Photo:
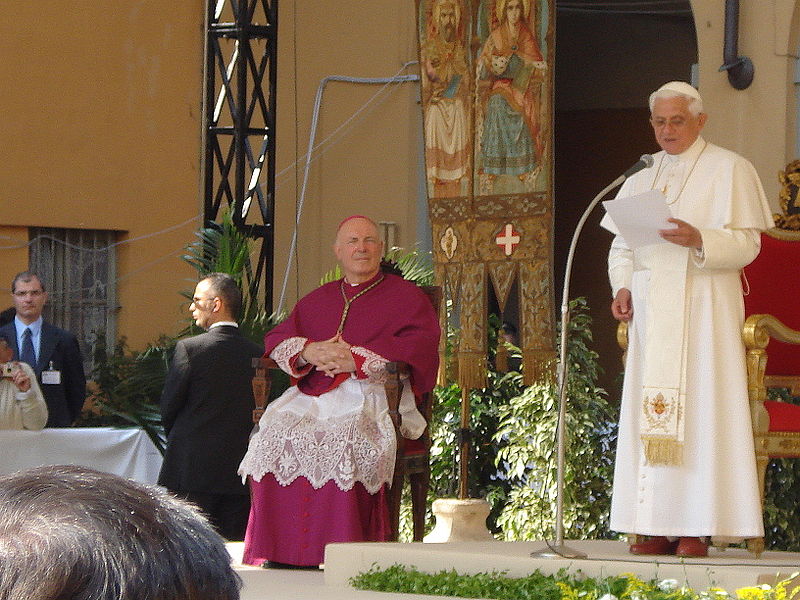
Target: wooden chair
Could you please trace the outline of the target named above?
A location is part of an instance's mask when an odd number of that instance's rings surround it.
[[[270,374],[270,370],[279,370],[277,363],[272,359],[263,355],[262,357],[252,359],[252,366],[255,370],[255,374],[252,380],[251,386],[253,392],[255,407],[252,413],[252,419],[254,424],[258,423],[267,405],[272,384],[272,380]]]
[[[408,440],[401,435],[399,428],[400,424],[399,403],[403,385],[402,380],[409,372],[409,366],[401,362],[389,362],[386,367],[390,376],[385,386],[390,414],[394,423],[398,442],[393,483],[388,495],[389,499],[389,510],[394,540],[398,539],[400,510],[404,482],[407,476],[410,486],[412,508],[413,540],[419,542],[423,540],[430,475],[430,454],[431,442],[429,425],[417,440]],[[431,422],[433,393],[425,393],[422,398],[417,398],[417,406],[427,423]],[[438,315],[441,306],[442,290],[440,286],[423,286],[422,289],[430,300]]]
[[[399,406],[404,384],[403,379],[409,375],[409,365],[403,362],[389,362],[386,366],[389,377],[384,386],[387,398],[387,402],[397,437],[397,451],[392,485],[388,492],[387,497],[393,541],[398,538],[400,510],[403,488],[406,477],[409,479],[412,504],[413,541],[422,541],[424,530],[430,474],[430,452],[431,442],[428,426],[418,440],[408,440],[400,434],[401,417]],[[267,357],[253,358],[252,365],[255,370],[252,385],[255,402],[255,408],[253,412],[253,422],[257,423],[263,414],[268,401],[272,381],[270,370],[280,370],[274,360]],[[417,398],[418,409],[428,424],[432,417],[432,393],[427,393],[421,398]],[[420,288],[425,292],[438,314],[441,305],[442,291],[439,286],[424,286]]]

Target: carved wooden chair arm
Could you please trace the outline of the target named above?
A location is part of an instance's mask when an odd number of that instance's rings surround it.
[[[744,324],[742,335],[746,350],[748,389],[754,433],[761,436],[768,432],[770,424],[769,416],[763,403],[767,398],[767,383],[765,379],[765,374],[767,359],[766,347],[771,339],[794,345],[800,345],[800,332],[792,329],[784,324],[773,315],[765,314],[753,314],[748,317]]]
[[[800,345],[800,331],[795,330],[787,326],[776,317],[769,314],[753,314],[746,319],[743,329],[743,337],[745,345],[747,349],[762,349],[766,348],[770,338],[786,343],[796,345]]]
[[[399,443],[402,443],[402,436],[399,435],[399,430],[401,423],[401,418],[399,410],[399,406],[403,388],[402,378],[410,373],[410,368],[407,363],[400,361],[387,362],[385,367],[387,374],[387,379],[384,385],[389,412],[393,422],[398,433]]]
[[[255,370],[255,374],[252,380],[252,388],[255,405],[252,415],[253,422],[258,423],[264,412],[271,388],[271,379],[269,375],[269,370],[278,368],[277,363],[272,359],[266,356],[255,358],[252,359],[252,366]]]

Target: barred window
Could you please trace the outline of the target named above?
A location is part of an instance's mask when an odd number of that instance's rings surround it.
[[[30,270],[38,274],[47,289],[48,297],[43,316],[48,321],[74,334],[79,341],[87,375],[92,371],[93,363],[94,343],[98,335],[104,336],[107,348],[112,348],[115,342],[117,305],[116,296],[116,256],[114,244],[116,236],[114,231],[48,228],[30,228]]]

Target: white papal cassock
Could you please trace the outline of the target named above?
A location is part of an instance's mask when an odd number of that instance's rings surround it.
[[[760,248],[760,231],[773,226],[769,207],[755,169],[747,160],[700,138],[681,155],[656,154],[654,165],[626,180],[617,197],[624,197],[654,189],[665,191],[673,216],[699,228],[703,241],[703,254],[668,243],[631,251],[617,234],[609,254],[609,274],[614,295],[622,287],[632,290],[633,307],[621,410],[611,512],[611,528],[621,532],[651,535],[745,538],[764,535],[747,392],[745,354],[741,334],[744,312],[740,270],[756,257]],[[679,382],[684,404],[681,458],[677,464],[653,464],[643,455],[643,386],[648,373],[668,370],[677,361],[684,378]],[[663,345],[657,335],[659,316],[677,313],[675,345]],[[676,300],[670,277],[658,277],[661,267],[675,271],[677,266],[685,291]],[[601,225],[618,233],[607,215]]]

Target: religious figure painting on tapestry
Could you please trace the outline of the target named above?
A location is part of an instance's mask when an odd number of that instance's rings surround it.
[[[427,184],[429,197],[451,197],[467,195],[468,175],[471,162],[471,131],[469,124],[470,91],[467,42],[469,35],[471,16],[458,0],[433,0],[420,3],[420,39],[422,43],[422,77]]]
[[[545,145],[549,135],[544,104],[550,96],[544,83],[547,77],[547,63],[539,37],[545,38],[547,30],[546,13],[541,15],[540,4],[535,0],[485,0],[479,4],[477,19],[477,34],[482,44],[476,63],[475,142],[476,195],[509,194],[542,191],[548,188],[548,168],[544,168]]]

